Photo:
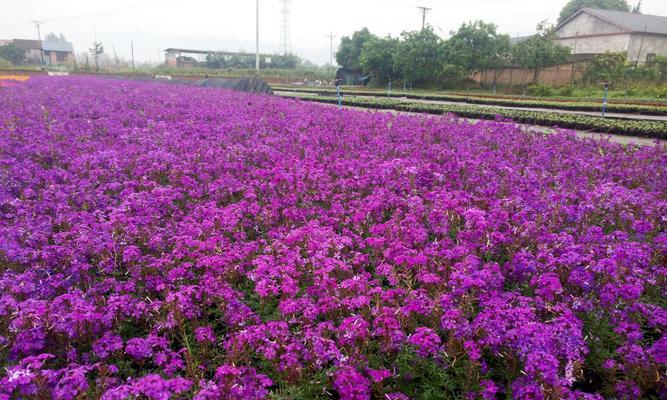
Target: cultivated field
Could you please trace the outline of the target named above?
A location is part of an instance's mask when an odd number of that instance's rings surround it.
[[[346,110],[294,100],[175,85],[102,79],[35,77],[0,90],[0,399],[280,399],[437,399],[446,398],[583,399],[664,397],[667,356],[665,287],[667,256],[667,153],[664,146],[623,146],[603,140],[582,140],[565,131],[547,135],[526,133],[518,127],[498,120],[470,124],[450,116],[413,116]]]
[[[500,118],[508,118],[514,121],[526,124],[550,127],[559,127],[603,134],[613,134],[667,140],[667,105],[655,104],[610,104],[604,117],[601,114],[601,106],[588,102],[541,102],[481,98],[445,95],[423,95],[399,93],[394,97],[372,91],[344,91],[341,97],[341,104],[353,107],[442,115],[449,113],[466,118],[492,120]],[[339,102],[333,91],[317,89],[289,89],[280,86],[275,93],[281,96],[315,102],[334,104]]]

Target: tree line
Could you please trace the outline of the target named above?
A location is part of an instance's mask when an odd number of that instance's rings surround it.
[[[570,49],[555,42],[555,28],[545,22],[539,24],[537,34],[513,44],[508,35],[498,33],[496,25],[482,21],[465,22],[447,41],[438,36],[430,26],[418,31],[403,32],[399,37],[380,37],[372,33],[366,28],[357,31],[350,37],[342,37],[335,59],[341,67],[360,71],[370,75],[373,83],[377,85],[383,85],[394,80],[409,82],[416,86],[438,86],[457,83],[467,80],[476,72],[499,67],[514,63],[536,71],[535,79],[539,79],[539,71],[547,66],[564,62],[570,57]]]
[[[398,80],[423,87],[455,85],[471,78],[475,72],[512,65],[534,70],[534,80],[538,83],[541,70],[545,67],[566,62],[571,56],[570,48],[555,43],[556,27],[543,20],[537,27],[537,34],[512,42],[509,36],[498,33],[496,25],[482,21],[465,22],[445,40],[438,36],[430,26],[418,31],[404,32],[398,37],[378,37],[365,28],[342,38],[336,56],[337,63],[344,68],[361,71],[371,77],[371,84],[384,85],[391,81]],[[557,21],[560,25],[584,7],[640,13],[641,1],[632,8],[626,0],[570,0],[563,8]]]

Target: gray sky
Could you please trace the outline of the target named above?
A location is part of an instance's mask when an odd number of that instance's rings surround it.
[[[255,23],[255,0],[221,0],[215,1],[193,0],[120,0],[108,1],[86,0],[22,0],[3,6],[0,15],[0,39],[21,38],[37,38],[36,30],[29,20],[43,20],[42,35],[48,32],[63,33],[74,45],[77,52],[85,51],[95,38],[102,42],[109,55],[115,49],[119,57],[130,58],[130,40],[134,41],[137,60],[156,61],[164,48],[173,47],[219,50],[241,50],[254,51]],[[500,31],[514,36],[532,34],[538,22],[546,19],[554,22],[566,0],[292,0],[290,24],[293,49],[301,56],[322,64],[329,60],[329,33],[336,35],[335,47],[339,38],[365,26],[378,35],[398,35],[405,30],[413,30],[421,27],[421,18],[416,6],[423,5],[434,8],[427,19],[441,36],[446,37],[464,21],[479,19],[495,23]],[[281,25],[280,5],[278,0],[260,0],[260,47],[262,52],[278,51]],[[647,14],[667,15],[667,0],[643,0],[643,12]]]

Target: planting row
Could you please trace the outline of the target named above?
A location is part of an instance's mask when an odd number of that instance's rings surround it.
[[[400,111],[440,114],[451,113],[466,118],[493,120],[499,117],[507,118],[517,122],[536,125],[549,126],[557,126],[562,128],[592,131],[602,133],[617,134],[653,138],[667,140],[667,121],[654,121],[615,119],[573,114],[564,114],[547,112],[511,109],[492,108],[477,106],[438,104],[433,104],[393,99],[362,97],[351,97],[345,96],[342,100],[343,105],[379,109],[390,109]],[[312,95],[289,94],[283,93],[283,96],[324,103],[337,104],[337,97]]]
[[[478,97],[474,95],[444,94],[431,94],[396,91],[391,94],[395,97],[404,97],[410,99],[444,101],[459,102],[464,103],[525,108],[545,108],[576,111],[601,112],[601,101],[596,102],[582,101],[563,101],[509,98],[497,97]],[[609,103],[606,110],[611,113],[618,113],[652,115],[667,115],[667,105],[649,105],[639,104]],[[323,88],[298,88],[276,87],[275,90],[292,91],[325,95],[336,95],[336,90]],[[350,89],[344,91],[344,95],[388,97],[388,92]]]

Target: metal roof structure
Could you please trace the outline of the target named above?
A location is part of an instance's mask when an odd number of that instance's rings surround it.
[[[163,51],[169,53],[174,53],[197,54],[210,54],[233,55],[250,55],[254,56],[255,52],[241,52],[243,51],[235,52],[226,51],[206,50],[186,49],[180,48],[168,48]],[[268,54],[260,53],[260,56],[264,57],[265,56],[271,56]]]
[[[13,39],[12,42],[13,45],[23,50],[41,50],[42,46],[42,45],[41,41],[37,40],[19,39]]]
[[[210,54],[214,51],[202,50],[186,49],[178,48],[168,48],[163,51],[168,52],[181,53],[200,54]]]
[[[42,41],[42,49],[46,51],[67,52],[73,52],[73,47],[72,43],[68,42],[60,42],[46,41]]]
[[[41,50],[48,51],[65,52],[69,52],[73,53],[74,49],[72,43],[68,42],[41,41],[37,40],[23,39],[13,39],[11,40],[0,40],[0,42],[5,42],[8,44],[10,43],[21,49],[26,50]]]
[[[604,10],[599,9],[583,8],[557,27],[560,28],[582,13],[587,13],[619,27],[631,33],[642,33],[662,35],[667,35],[667,17],[662,16],[648,15],[620,11]]]

